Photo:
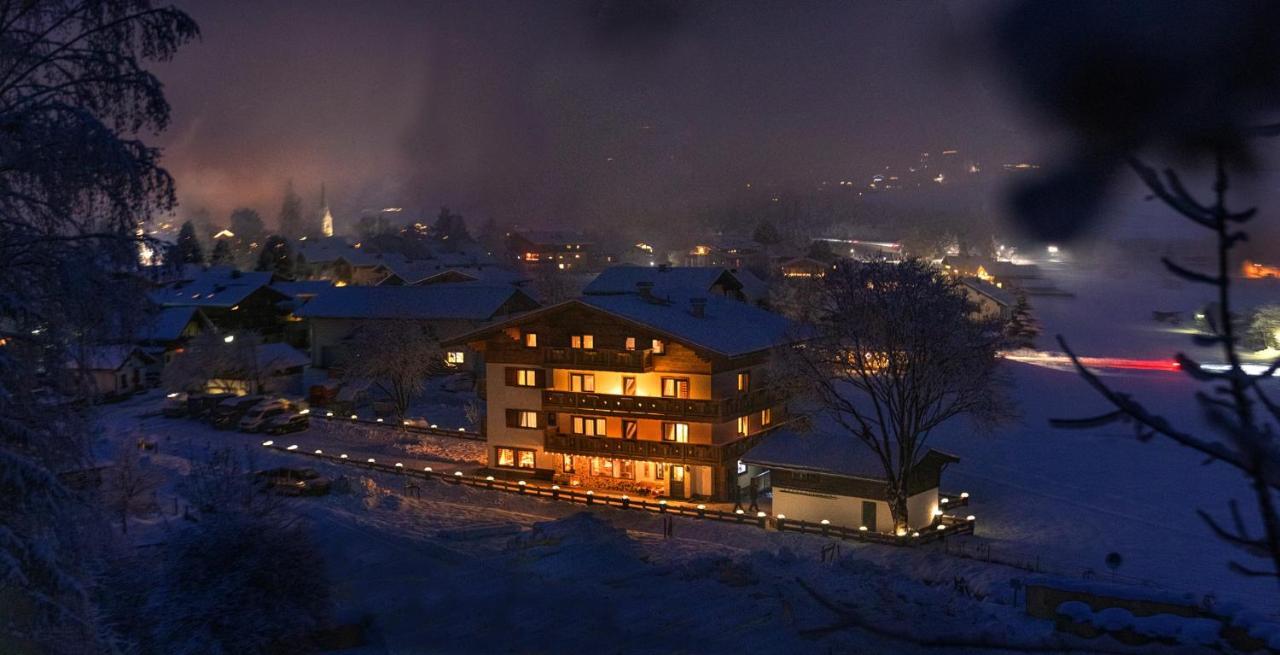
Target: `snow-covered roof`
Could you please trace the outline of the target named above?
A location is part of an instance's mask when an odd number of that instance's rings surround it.
[[[1013,307],[1017,300],[1007,291],[989,282],[976,278],[965,278],[961,280],[962,284],[976,292],[986,296],[1004,306]]]
[[[329,262],[334,261],[354,250],[348,240],[344,237],[329,237],[325,238],[311,238],[304,240],[296,240],[291,243],[296,254],[305,258],[307,262],[312,263]]]
[[[207,320],[196,306],[164,307],[157,313],[152,321],[147,324],[139,331],[138,340],[147,341],[165,342],[178,340],[182,335],[183,331],[194,319],[206,324]]]
[[[438,320],[446,319],[489,320],[510,300],[519,297],[533,303],[522,291],[510,286],[467,284],[438,284],[417,287],[405,286],[343,287],[326,290],[297,311],[298,316],[308,318],[344,318]]]
[[[841,476],[881,480],[885,478],[883,465],[872,451],[853,436],[841,433],[837,427],[819,419],[813,429],[788,426],[779,427],[767,435],[764,440],[740,458],[744,462],[767,468],[780,468],[818,472]],[[929,449],[924,457],[942,457],[952,461],[959,461],[955,457]]]
[[[152,301],[163,306],[188,306],[229,308],[239,303],[256,291],[271,284],[273,279],[273,274],[269,272],[241,272],[228,267],[212,267],[187,280],[175,282],[151,293]]]
[[[86,370],[117,371],[125,365],[132,355],[136,354],[145,361],[149,361],[151,357],[138,347],[130,345],[106,345],[90,347],[86,349],[82,363],[74,359],[68,363],[69,368]]]
[[[654,294],[660,296],[668,293],[705,294],[724,276],[729,276],[731,286],[737,286],[741,284],[728,269],[720,267],[689,267],[656,266],[650,267],[625,265],[607,268],[582,290],[585,295],[598,295],[636,293],[638,283],[651,283]]]
[[[518,284],[528,280],[525,276],[517,272],[495,265],[477,265],[457,262],[458,257],[447,257],[413,261],[392,267],[394,272],[407,286],[422,283],[434,277],[451,272],[469,277],[474,281],[491,285]]]
[[[269,373],[274,373],[310,364],[310,358],[305,354],[285,343],[267,343],[258,345],[255,350],[255,354],[258,368]]]
[[[333,287],[333,282],[326,280],[303,280],[299,281],[281,281],[270,285],[275,289],[291,297],[296,298],[300,296],[314,296]]]
[[[788,342],[795,326],[785,317],[746,303],[716,295],[705,296],[675,295],[649,299],[636,294],[584,296],[581,302],[669,335],[678,341],[731,357],[762,351]],[[690,298],[698,298],[706,303],[700,317],[693,313]]]

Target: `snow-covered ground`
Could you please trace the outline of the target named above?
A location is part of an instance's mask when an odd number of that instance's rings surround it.
[[[197,422],[146,415],[160,405],[157,394],[104,408],[104,457],[119,443],[140,435],[161,443],[157,463],[174,476],[183,474],[185,460],[219,444],[254,449],[260,466],[311,466],[330,478],[352,478],[355,493],[293,501],[310,522],[332,568],[338,614],[344,621],[372,615],[377,644],[359,652],[493,652],[501,650],[569,650],[727,652],[747,643],[762,651],[916,650],[918,645],[856,629],[825,629],[855,620],[911,635],[1043,644],[1057,637],[1049,623],[1028,618],[1012,602],[1011,581],[1033,575],[1025,570],[947,554],[941,544],[915,549],[842,543],[839,563],[822,563],[821,551],[828,541],[814,535],[782,534],[748,526],[675,518],[674,539],[661,539],[661,517],[640,512],[595,507],[590,513],[605,523],[578,517],[582,506],[441,483],[422,484],[421,498],[403,498],[397,476],[366,472],[260,448],[264,436],[215,431]],[[951,542],[971,553],[987,543],[996,559],[1039,563],[1046,570],[1078,575],[1089,567],[1110,578],[1102,559],[1113,550],[1124,557],[1121,580],[1146,579],[1166,590],[1238,600],[1268,613],[1278,609],[1273,582],[1242,579],[1225,570],[1231,551],[1212,538],[1194,515],[1194,508],[1220,509],[1228,496],[1248,500],[1243,482],[1222,466],[1201,466],[1196,456],[1163,442],[1140,443],[1116,428],[1069,433],[1048,428],[1046,417],[1095,414],[1102,406],[1073,374],[1011,363],[1012,392],[1022,405],[1022,418],[990,434],[940,433],[936,445],[963,458],[947,475],[947,489],[971,491],[980,534]],[[369,434],[371,429],[318,423],[306,432],[274,438],[277,442],[437,468],[452,457],[466,458],[446,447],[414,459],[391,439]],[[1184,398],[1190,385],[1178,374],[1112,376],[1111,381],[1156,399],[1152,407],[1196,418]],[[805,584],[844,605],[845,616],[823,606],[805,590]],[[956,592],[958,578],[969,591]]]

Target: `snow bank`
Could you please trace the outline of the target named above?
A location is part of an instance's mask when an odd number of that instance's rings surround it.
[[[641,550],[625,531],[592,513],[580,512],[565,518],[534,524],[531,532],[512,539],[508,545],[509,550],[518,552],[526,568],[537,574],[569,578],[597,578],[605,580],[615,580],[643,572],[648,566],[641,558]]]
[[[1083,601],[1068,601],[1060,604],[1056,609],[1057,614],[1077,624],[1088,624],[1102,631],[1113,633],[1130,632],[1152,639],[1192,646],[1214,646],[1220,643],[1223,624],[1218,619],[1184,617],[1171,614],[1157,614],[1149,616],[1135,616],[1128,610],[1121,608],[1106,608],[1095,612]],[[1280,640],[1272,638],[1279,644]]]

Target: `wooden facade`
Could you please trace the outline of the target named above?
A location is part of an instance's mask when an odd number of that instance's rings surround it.
[[[455,339],[482,353],[485,362],[486,438],[489,444],[490,468],[501,469],[533,460],[533,469],[550,469],[561,482],[586,486],[607,483],[615,488],[678,498],[729,499],[739,485],[737,459],[763,435],[786,418],[786,398],[767,383],[768,352],[754,352],[734,357],[717,353],[655,327],[617,316],[579,301],[569,301]]]

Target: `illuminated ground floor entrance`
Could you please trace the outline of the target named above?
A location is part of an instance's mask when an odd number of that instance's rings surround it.
[[[713,470],[710,466],[618,458],[562,454],[554,454],[556,459],[556,475],[563,483],[586,488],[616,491],[638,495],[661,496],[678,499],[713,496]]]

